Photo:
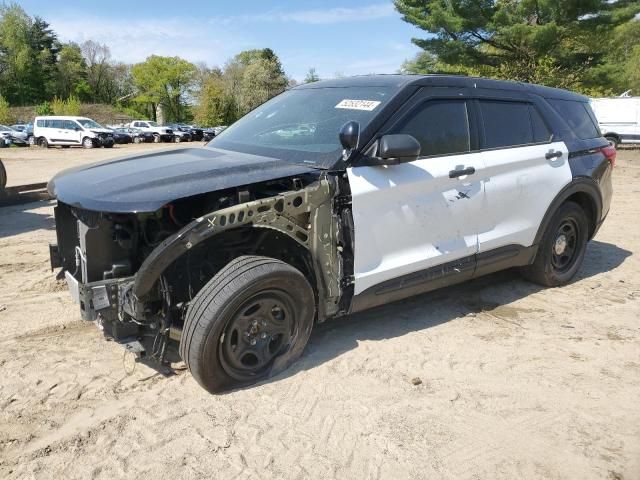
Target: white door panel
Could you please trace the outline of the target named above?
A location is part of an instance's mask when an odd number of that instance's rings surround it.
[[[479,216],[484,209],[484,191],[481,183],[475,175],[453,179],[449,178],[449,171],[465,167],[481,168],[480,153],[422,159],[399,165],[347,168],[352,195],[355,236],[355,295],[377,284],[434,266],[474,254],[478,251],[477,237]]]
[[[486,193],[486,207],[479,233],[479,251],[483,252],[507,245],[531,246],[543,218],[554,197],[573,179],[568,160],[568,149],[562,141],[553,143],[481,152],[484,169],[480,173]],[[550,151],[560,151],[563,155],[558,159],[547,160],[544,155]]]

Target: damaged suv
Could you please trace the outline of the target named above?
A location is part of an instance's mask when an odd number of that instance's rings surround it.
[[[68,170],[51,179],[49,190],[58,200],[55,212],[58,244],[50,246],[52,267],[61,269],[85,319],[97,322],[105,334],[145,359],[163,365],[182,359],[198,382],[211,393],[252,383],[283,370],[302,354],[314,324],[510,267],[520,267],[527,278],[550,287],[570,282],[582,263],[587,243],[595,234],[609,210],[615,150],[600,133],[586,98],[569,92],[525,84],[452,76],[405,76],[391,75],[332,80],[297,86],[257,108],[212,140],[206,147],[156,152]]]

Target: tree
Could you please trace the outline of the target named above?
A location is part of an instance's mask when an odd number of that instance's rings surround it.
[[[84,99],[88,99],[90,94],[90,87],[87,81],[87,67],[80,48],[76,43],[69,43],[62,46],[58,55],[56,93],[62,98],[67,98],[74,95]]]
[[[8,102],[0,95],[0,124],[8,124],[12,123],[12,117],[9,106]]]
[[[596,76],[596,69],[607,63],[608,49],[615,27],[631,22],[640,9],[638,1],[576,0],[395,0],[396,9],[403,15],[403,19],[430,33],[429,38],[412,40],[426,52],[404,66],[407,71],[416,71],[464,73],[535,82],[583,90],[606,88],[611,81],[611,74]]]
[[[144,62],[134,65],[131,70],[133,82],[138,91],[136,100],[141,103],[146,103],[152,107],[154,119],[156,117],[158,107],[162,108],[168,120],[177,121],[184,120],[186,114],[185,97],[191,85],[196,69],[194,65],[187,61],[178,57],[165,57],[152,55]]]
[[[229,113],[229,106],[233,107],[233,100],[225,92],[225,85],[221,74],[210,74],[204,83],[198,95],[198,102],[194,110],[194,120],[199,125],[207,127],[217,126],[226,123],[227,117]]]
[[[319,81],[320,79],[319,75],[316,73],[316,69],[312,67],[308,71],[306,76],[304,80],[304,83],[311,83]]]
[[[48,98],[51,94],[55,84],[55,66],[58,48],[58,40],[46,22],[37,17],[33,19],[17,4],[0,4],[0,91],[10,103],[23,105]]]

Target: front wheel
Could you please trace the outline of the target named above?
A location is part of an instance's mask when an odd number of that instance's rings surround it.
[[[89,149],[94,148],[94,144],[93,139],[89,138],[90,137],[85,137],[82,142],[82,146],[87,149]]]
[[[159,143],[161,142],[161,138],[160,135],[154,135],[154,143]]]
[[[216,274],[194,298],[187,312],[180,347],[180,355],[199,384],[212,393],[255,383],[285,369],[300,356],[310,336],[315,315],[315,299],[313,291],[304,275],[290,265],[275,259],[256,256],[243,256],[233,261]]]
[[[541,240],[534,263],[521,269],[523,276],[527,279],[543,286],[554,287],[566,284],[575,276],[583,261],[589,234],[589,221],[582,207],[575,203],[570,201],[561,205],[553,216]]]
[[[174,142],[176,143],[180,143],[182,140],[180,136],[176,135],[174,138]]]

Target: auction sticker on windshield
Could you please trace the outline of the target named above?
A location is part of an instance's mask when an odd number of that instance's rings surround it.
[[[335,108],[357,110],[372,111],[382,102],[371,100],[359,100],[345,99],[338,103]]]

